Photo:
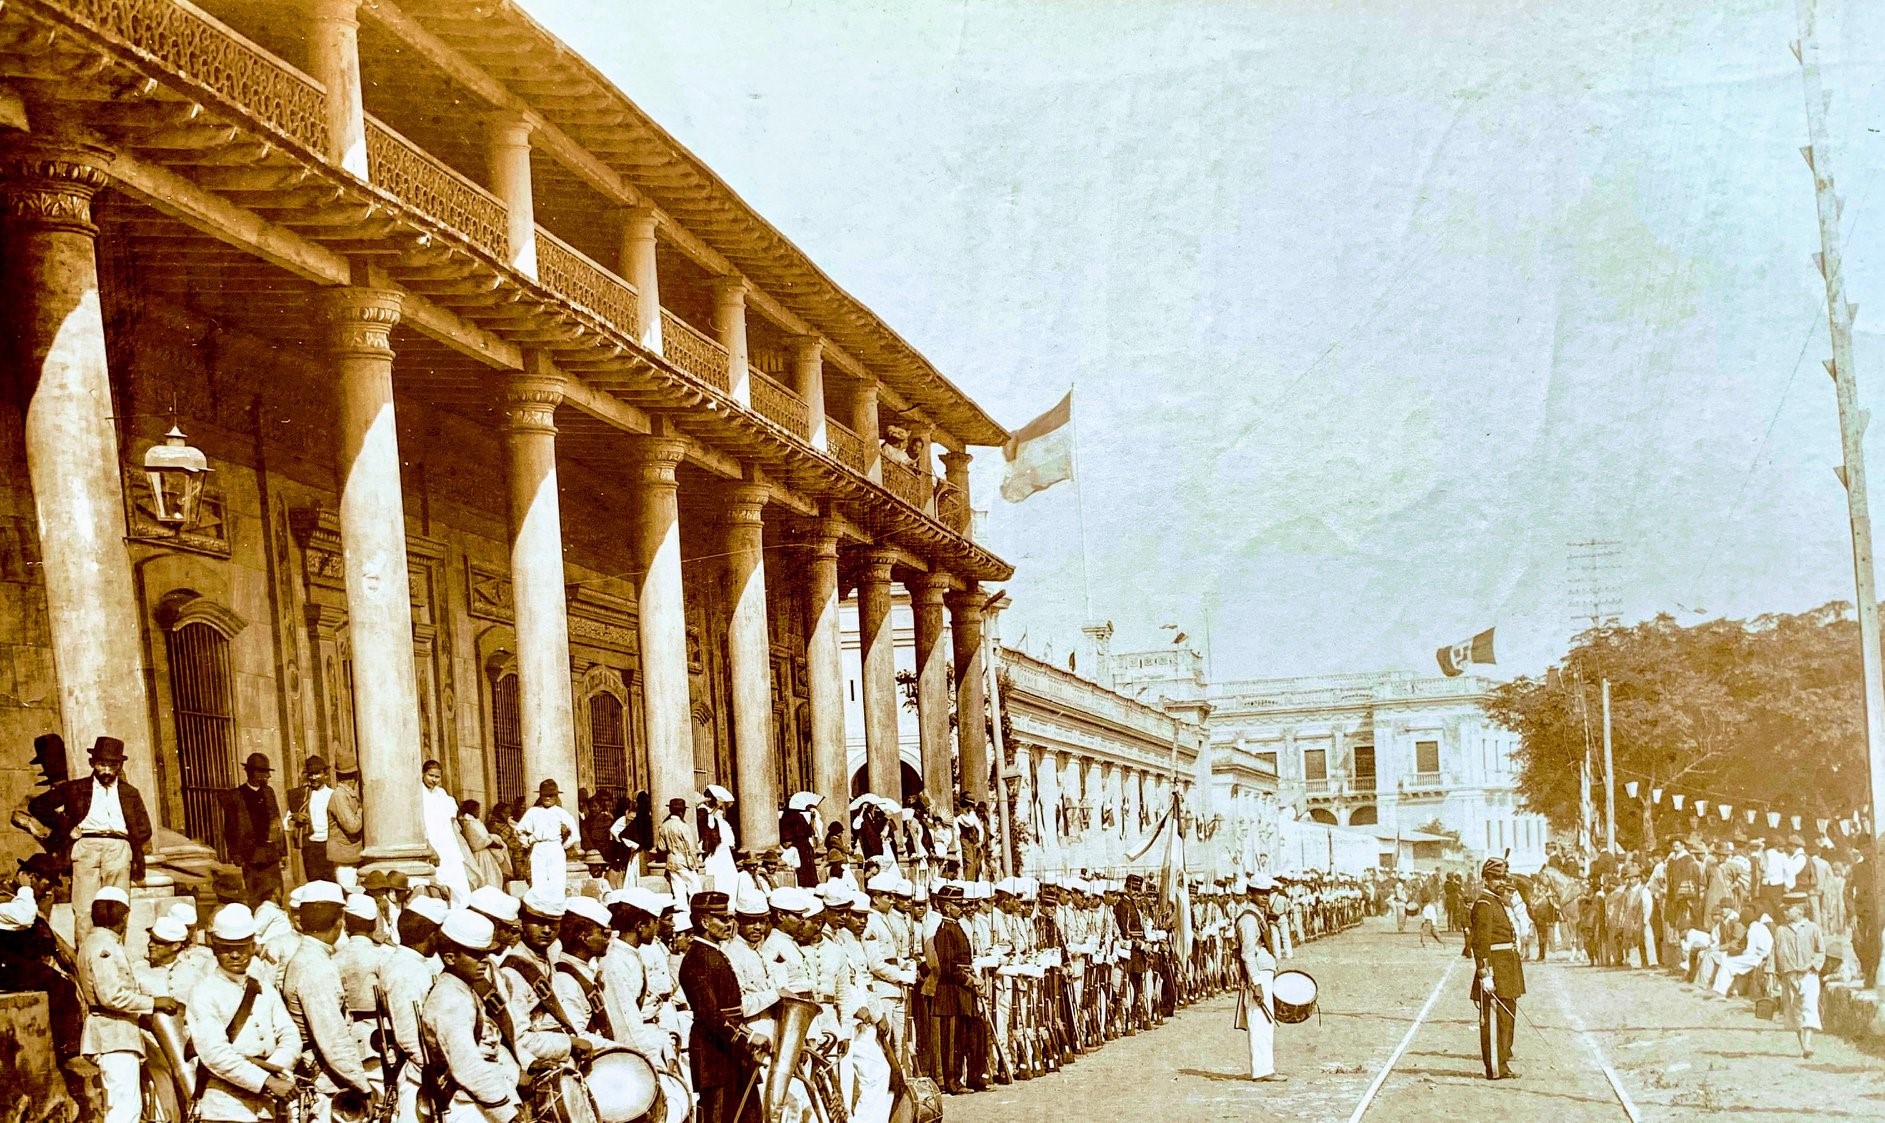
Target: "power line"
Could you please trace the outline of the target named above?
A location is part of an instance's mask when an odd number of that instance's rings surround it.
[[[1567,590],[1572,611],[1571,619],[1582,626],[1593,628],[1616,622],[1621,614],[1620,583],[1622,544],[1620,540],[1591,538],[1567,543],[1567,561],[1571,572]]]

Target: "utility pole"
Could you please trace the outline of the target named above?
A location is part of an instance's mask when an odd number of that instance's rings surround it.
[[[1605,780],[1606,836],[1606,853],[1616,853],[1615,813],[1615,780],[1611,730],[1610,684],[1606,676],[1602,681],[1602,722]]]
[[[1568,551],[1567,561],[1572,570],[1568,591],[1572,604],[1572,619],[1583,628],[1597,628],[1616,621],[1621,611],[1618,580],[1621,564],[1622,544],[1621,540],[1592,538],[1567,543]]]
[[[1816,32],[1816,0],[1797,0],[1801,38],[1791,46],[1802,69],[1809,143],[1802,151],[1813,177],[1822,252],[1815,258],[1825,284],[1832,359],[1826,364],[1834,382],[1841,435],[1843,465],[1838,473],[1847,493],[1861,654],[1874,843],[1885,844],[1885,677],[1881,671],[1881,651],[1869,511],[1866,489],[1863,439],[1870,412],[1859,407],[1852,344],[1852,323],[1857,309],[1845,299],[1839,225],[1844,205],[1834,190],[1826,122],[1827,96],[1822,89]],[[1879,890],[1885,893],[1885,862],[1873,862],[1873,874]]]

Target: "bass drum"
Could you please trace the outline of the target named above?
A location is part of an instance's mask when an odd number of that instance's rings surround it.
[[[1298,970],[1289,970],[1275,975],[1271,990],[1275,1010],[1274,1019],[1281,1024],[1300,1024],[1308,1019],[1316,1004],[1318,993],[1317,983],[1308,973]]]
[[[596,1051],[590,1058],[586,1080],[587,1092],[596,1113],[594,1117],[600,1123],[634,1123],[649,1118],[660,1100],[662,1091],[654,1066],[641,1054],[622,1045]]]

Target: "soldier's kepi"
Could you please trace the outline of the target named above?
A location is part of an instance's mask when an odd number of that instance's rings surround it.
[[[1488,1080],[1511,1079],[1518,1075],[1509,1068],[1518,1000],[1524,993],[1523,961],[1517,945],[1515,929],[1504,896],[1510,869],[1505,859],[1489,857],[1482,866],[1480,890],[1472,905],[1467,940],[1476,968],[1470,995],[1479,1008],[1480,1046]]]

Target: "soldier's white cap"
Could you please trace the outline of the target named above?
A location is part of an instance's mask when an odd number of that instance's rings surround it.
[[[491,919],[515,924],[519,917],[519,903],[517,899],[492,886],[482,886],[472,891],[468,900],[469,908],[478,912]]]
[[[565,899],[554,897],[538,888],[534,887],[526,892],[521,902],[521,911],[526,911],[540,917],[551,919],[560,919],[568,908]]]
[[[231,903],[223,906],[214,916],[210,932],[212,940],[227,943],[239,943],[254,939],[256,932],[255,918],[248,906],[238,903]]]
[[[566,914],[578,916],[605,929],[609,927],[611,920],[608,910],[601,902],[586,896],[578,896],[566,900]]]
[[[773,890],[768,895],[768,901],[771,908],[780,912],[792,913],[803,916],[813,916],[822,911],[823,906],[813,894],[799,887],[789,886]]]
[[[306,889],[306,885],[298,885],[289,890],[286,900],[288,909],[298,909],[303,902]]]
[[[93,898],[93,903],[108,901],[114,901],[128,906],[129,902],[128,894],[122,889],[116,886],[104,886],[97,890]]]
[[[411,899],[405,907],[405,911],[413,912],[436,925],[441,925],[450,911],[448,905],[443,899],[428,895],[421,895]]]
[[[734,904],[735,915],[739,917],[754,918],[766,917],[770,914],[771,906],[765,894],[755,889],[747,889],[739,893]]]
[[[306,883],[302,888],[301,905],[320,903],[345,904],[345,893],[339,885],[331,881],[319,880]]]
[[[1276,887],[1275,879],[1269,873],[1257,873],[1247,886],[1250,891],[1265,892],[1273,891]]]
[[[377,906],[371,898],[362,893],[355,893],[347,897],[345,904],[345,911],[348,916],[358,919],[371,921],[377,919],[378,915]]]
[[[901,878],[893,868],[887,868],[869,878],[866,883],[866,891],[874,893],[895,894]]]
[[[187,927],[193,927],[198,923],[199,917],[196,902],[192,897],[175,901],[166,914],[174,917]]]
[[[153,941],[167,943],[181,943],[189,939],[189,931],[183,922],[172,916],[166,915],[157,919],[152,925],[149,931],[149,938]]]
[[[449,911],[440,927],[441,935],[450,942],[469,951],[489,951],[494,945],[494,929],[491,921],[486,915],[472,909],[456,909]]]
[[[861,913],[870,911],[871,905],[868,895],[855,889],[849,889],[849,895],[848,906],[851,911]]]
[[[675,933],[691,932],[694,926],[688,911],[682,910],[677,913],[672,927]]]
[[[621,904],[635,908],[652,916],[658,917],[674,906],[674,899],[669,895],[658,893],[639,885],[631,884],[610,893],[604,899],[604,904],[610,906]]]

